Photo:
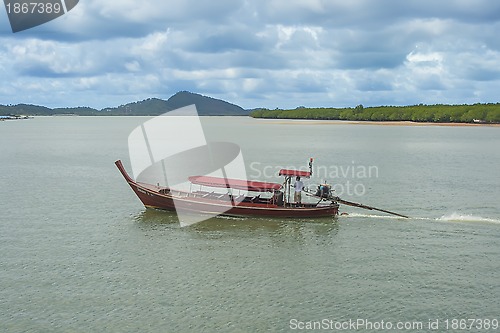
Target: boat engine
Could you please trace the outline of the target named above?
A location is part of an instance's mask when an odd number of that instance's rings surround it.
[[[326,198],[326,199],[331,197],[332,193],[331,185],[325,183],[325,184],[318,185],[317,190],[315,195],[322,198]]]

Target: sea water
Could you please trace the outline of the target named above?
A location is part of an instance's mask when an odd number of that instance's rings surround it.
[[[327,180],[342,198],[411,216],[407,219],[341,205],[342,217],[305,220],[219,217],[181,229],[174,213],[144,209],[112,163],[121,158],[129,171],[127,135],[148,118],[134,117],[39,117],[34,119],[0,122],[0,332],[284,332],[318,327],[334,331],[355,323],[360,331],[389,331],[388,325],[408,325],[410,331],[458,331],[458,319],[477,326],[479,320],[498,320],[500,311],[500,204],[500,127],[386,126],[347,124],[339,122],[260,120],[243,117],[211,117],[202,119],[207,140],[235,142],[241,146],[249,178],[281,182],[275,171],[280,167],[307,167],[308,158],[315,157],[313,178],[304,183],[311,188]]]

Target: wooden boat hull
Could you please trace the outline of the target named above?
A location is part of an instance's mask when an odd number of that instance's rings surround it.
[[[129,176],[122,165],[121,161],[116,161],[116,165],[131,188],[145,207],[174,211],[181,211],[190,213],[232,216],[251,217],[273,217],[304,218],[325,217],[338,215],[338,204],[330,204],[322,206],[289,207],[279,206],[273,204],[267,203],[238,202],[233,204],[229,201],[218,200],[196,196],[192,193],[184,192],[171,192],[167,189],[148,184],[136,182]]]

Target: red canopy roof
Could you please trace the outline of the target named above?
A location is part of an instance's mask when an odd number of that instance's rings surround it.
[[[279,172],[279,176],[294,176],[307,177],[307,178],[311,176],[311,172],[306,171],[294,170],[285,169],[281,169]]]
[[[275,190],[280,190],[282,186],[281,184],[275,183],[242,180],[221,178],[217,177],[205,176],[192,176],[188,178],[190,182],[194,184],[212,187],[229,188],[241,190],[245,190],[259,192],[264,192],[268,191],[271,192]]]

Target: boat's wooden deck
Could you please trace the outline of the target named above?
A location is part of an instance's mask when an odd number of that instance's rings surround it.
[[[217,201],[241,203],[253,204],[270,206],[274,207],[278,207],[274,201],[272,195],[266,193],[267,195],[258,194],[254,196],[248,195],[233,195],[226,193],[222,193],[203,191],[197,191],[189,192],[174,190],[165,187],[142,183],[140,185],[152,191],[165,195],[171,194],[173,197],[184,198],[189,198],[213,200]],[[289,204],[283,205],[280,207],[297,207],[312,208],[322,206],[317,203],[302,203],[297,206],[294,202]]]

